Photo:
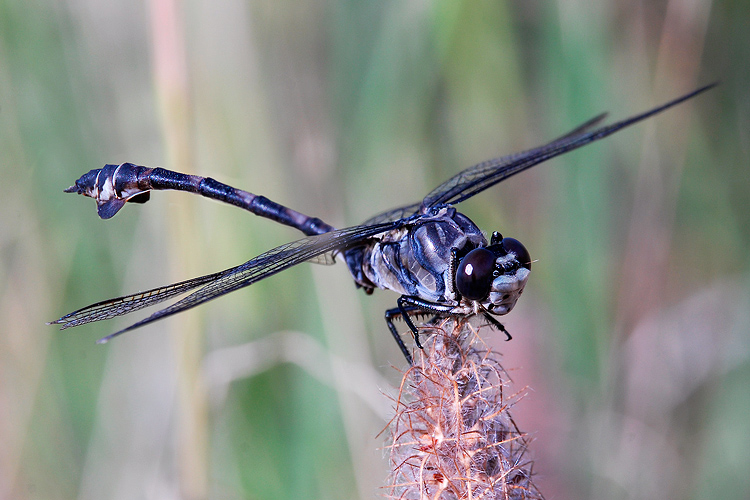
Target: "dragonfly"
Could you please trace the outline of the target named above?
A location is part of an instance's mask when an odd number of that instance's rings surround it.
[[[511,312],[529,280],[532,259],[522,242],[494,231],[489,239],[467,216],[455,209],[456,205],[510,177],[545,161],[599,140],[684,102],[714,87],[713,83],[637,115],[609,125],[601,125],[607,114],[601,114],[547,144],[518,153],[488,160],[465,169],[431,191],[420,201],[381,213],[356,226],[337,229],[317,218],[308,216],[264,197],[226,185],[211,178],[127,163],[106,165],[85,174],[63,192],[80,194],[95,199],[99,218],[110,219],[127,203],[146,203],[154,190],[181,190],[234,205],[257,215],[297,229],[307,237],[274,248],[240,265],[215,273],[92,304],[72,312],[50,323],[64,329],[127,314],[190,293],[172,304],[129,326],[100,339],[102,344],[119,335],[189,309],[262,280],[304,262],[332,264],[340,257],[345,262],[357,287],[370,294],[377,288],[399,293],[395,308],[385,311],[386,324],[408,363],[412,364],[412,357],[393,321],[400,318],[406,323],[418,348],[423,348],[413,317],[479,316],[511,339],[511,335],[496,318]]]

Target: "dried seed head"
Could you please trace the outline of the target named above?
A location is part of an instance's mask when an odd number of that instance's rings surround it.
[[[426,338],[424,351],[417,353],[414,366],[405,373],[396,406],[396,414],[390,424],[391,442],[389,446],[392,472],[388,498],[410,499],[543,499],[532,482],[532,462],[524,458],[528,443],[526,436],[519,431],[509,413],[509,408],[520,399],[520,394],[504,395],[508,377],[500,365],[496,354],[485,348],[480,350],[473,344],[482,345],[474,329],[467,320],[450,318],[435,326],[425,326],[420,333]]]

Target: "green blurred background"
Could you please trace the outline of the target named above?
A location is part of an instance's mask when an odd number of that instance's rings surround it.
[[[438,183],[473,163],[541,144],[606,109],[614,121],[713,81],[722,86],[655,119],[513,178],[460,206],[485,231],[500,230],[523,241],[537,262],[522,302],[504,321],[515,340],[485,330],[525,399],[513,409],[518,426],[532,435],[538,487],[549,499],[750,498],[750,130],[750,3],[745,0],[586,1],[186,1],[0,0],[0,498],[6,499],[338,499],[378,497],[387,475],[383,435],[404,362],[381,319],[396,295],[355,291],[345,267],[301,266],[217,301],[98,346],[93,341],[133,321],[129,317],[61,332],[43,323],[88,303],[232,267],[299,234],[228,206],[180,193],[155,193],[148,205],[127,207],[111,221],[100,221],[91,200],[61,193],[82,174],[103,164],[127,161],[212,176],[341,226],[356,224],[378,211],[418,200]]]

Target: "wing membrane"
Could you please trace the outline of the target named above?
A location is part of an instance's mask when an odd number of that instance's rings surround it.
[[[166,286],[156,288],[142,292],[100,302],[93,304],[72,312],[48,324],[61,324],[61,330],[92,322],[110,319],[142,309],[162,302],[202,286],[214,279],[217,279],[230,270],[203,276]]]
[[[418,202],[386,211],[376,215],[366,220],[362,225],[369,225],[398,220],[413,215],[419,211],[423,205],[430,206],[421,202]],[[559,138],[555,142],[561,141],[571,136],[584,132],[602,121],[607,115],[607,113],[603,113],[598,116],[586,122],[570,132]],[[432,193],[436,193],[442,188],[446,188],[452,179],[435,189]]]
[[[160,319],[191,308],[220,296],[252,284],[272,275],[303,262],[316,259],[324,254],[340,250],[398,226],[400,222],[396,221],[367,226],[357,226],[309,237],[274,248],[241,265],[219,272],[185,281],[171,285],[97,303],[73,312],[53,322],[63,329],[91,322],[109,319],[160,303],[181,294],[198,289],[186,297],[173,304],[130,326],[100,340],[104,343],[113,337]]]
[[[362,223],[362,225],[369,225],[378,224],[395,221],[401,219],[406,218],[416,213],[421,208],[421,202],[417,202],[412,204],[392,209],[374,216]]]
[[[473,166],[461,172],[439,186],[424,198],[423,205],[427,207],[442,203],[455,204],[465,200],[505,179],[540,163],[608,136],[624,128],[650,117],[708,90],[716,85],[715,83],[703,87],[665,104],[619,122],[590,131],[589,129],[600,122],[606,115],[600,115],[561,137],[545,145],[519,153],[486,161]]]

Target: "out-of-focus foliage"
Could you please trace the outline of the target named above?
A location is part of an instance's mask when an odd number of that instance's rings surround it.
[[[148,205],[127,207],[111,221],[98,221],[92,201],[61,193],[80,175],[103,164],[128,161],[206,175],[266,196],[339,226],[356,223],[381,210],[418,200],[435,185],[474,162],[538,145],[606,109],[619,119],[718,79],[722,86],[658,118],[515,177],[460,206],[486,231],[499,230],[524,242],[537,260],[524,298],[505,322],[515,340],[485,330],[520,390],[528,384],[534,389],[515,409],[518,426],[532,433],[539,489],[549,498],[748,498],[750,462],[750,266],[750,46],[748,1],[710,0],[509,2],[175,1],[120,2],[0,0],[0,473],[0,499],[111,498],[373,498],[387,476],[378,433],[387,425],[389,399],[405,365],[381,318],[396,296],[382,291],[369,298],[354,290],[344,267],[301,266],[238,293],[97,347],[93,341],[132,321],[123,319],[60,333],[43,323],[91,302],[231,267],[299,235],[228,206],[177,193],[155,193]]]

